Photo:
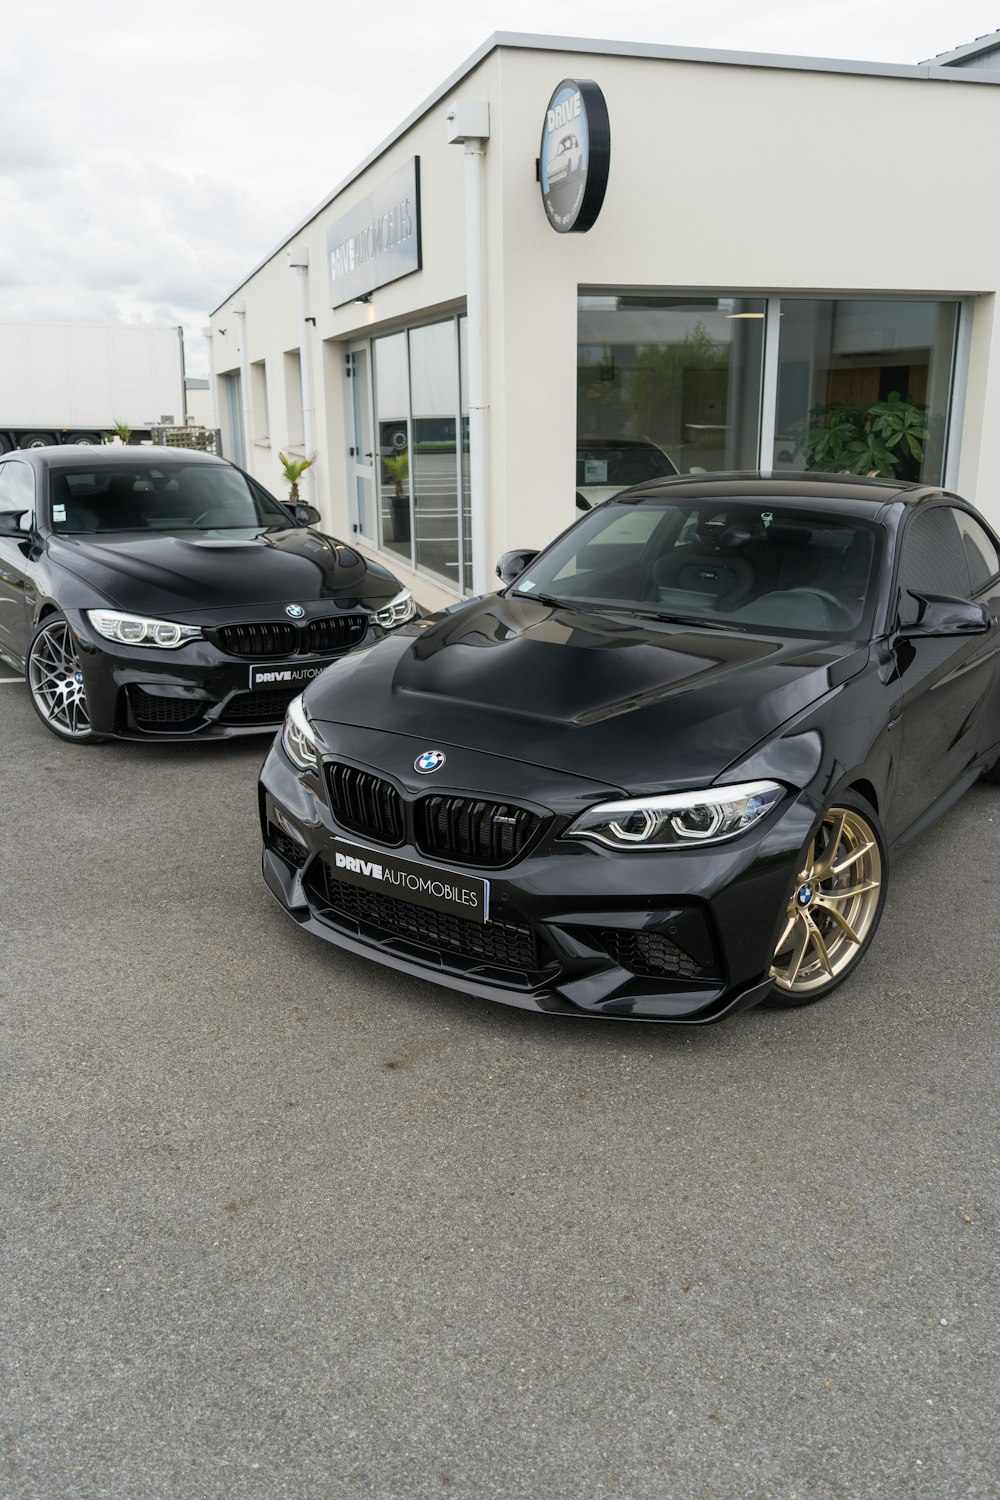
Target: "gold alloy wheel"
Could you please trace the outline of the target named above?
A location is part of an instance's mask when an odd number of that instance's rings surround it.
[[[877,921],[882,885],[882,857],[876,832],[863,814],[850,807],[831,807],[808,848],[786,909],[786,921],[778,942],[770,973],[778,991],[793,1000],[819,998],[819,993],[844,977],[860,954]]]

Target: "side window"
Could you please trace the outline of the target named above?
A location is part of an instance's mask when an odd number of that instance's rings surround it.
[[[8,459],[0,465],[0,512],[22,512],[21,527],[26,530],[33,524],[34,514],[34,477],[32,469],[26,464],[14,459]]]
[[[956,513],[970,575],[972,594],[979,593],[1000,571],[1000,554],[995,543],[982,526],[968,513],[960,511]]]
[[[937,506],[914,516],[907,526],[902,541],[898,579],[901,594],[900,605],[900,623],[907,624],[916,620],[920,608],[908,592],[929,593],[969,598],[972,592],[969,567],[958,522],[958,513],[949,506]]]

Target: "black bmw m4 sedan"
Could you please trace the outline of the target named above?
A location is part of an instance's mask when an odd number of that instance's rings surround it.
[[[236,467],[218,458],[185,449],[65,446],[13,453],[0,459],[0,657],[25,673],[32,702],[43,723],[61,739],[80,743],[108,738],[188,740],[258,733],[277,729],[290,699],[328,664],[353,648],[371,643],[417,613],[413,600],[391,573],[334,538],[312,529],[320,514],[310,506],[284,506]]]
[[[557,1014],[710,1022],[762,1001],[792,1007],[822,999],[858,966],[874,936],[886,901],[889,858],[982,776],[997,781],[1000,747],[1000,541],[973,507],[940,489],[848,477],[727,475],[658,481],[623,493],[588,513],[543,552],[504,555],[501,590],[407,625],[368,652],[336,663],[294,700],[261,773],[264,880],[298,924],[346,949],[476,996]]]

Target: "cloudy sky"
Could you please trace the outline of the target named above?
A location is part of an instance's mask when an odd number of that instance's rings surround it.
[[[382,0],[345,5],[342,0],[202,0],[200,7],[141,7],[118,0],[34,0],[6,12],[0,56],[0,320],[139,320],[185,325],[189,374],[206,373],[201,329],[208,314],[287,233],[494,31],[505,31],[908,63],[919,62],[1000,28],[1000,0],[782,0],[615,0],[489,0],[460,5],[451,0]]]

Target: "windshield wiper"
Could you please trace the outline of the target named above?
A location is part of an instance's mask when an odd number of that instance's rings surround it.
[[[601,607],[591,604],[586,604],[576,600],[562,598],[537,591],[524,591],[510,588],[507,592],[508,597],[518,598],[542,604],[547,606],[592,611]]]
[[[745,631],[746,627],[739,623],[706,617],[695,617],[656,610],[626,609],[622,613],[628,613],[632,618],[648,619],[712,630],[728,630]]]

